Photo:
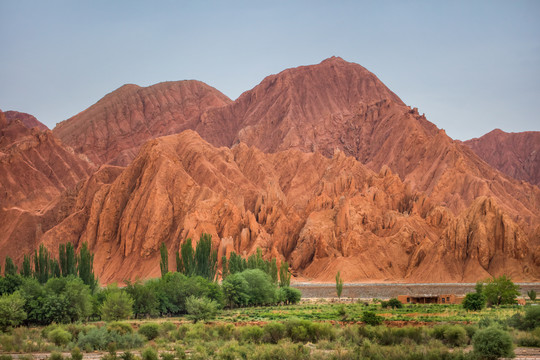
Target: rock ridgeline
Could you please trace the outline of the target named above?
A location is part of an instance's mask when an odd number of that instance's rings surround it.
[[[468,146],[481,158],[489,164],[500,171],[516,179],[523,180],[535,185],[540,186],[540,132],[536,131],[530,131],[518,133],[509,133],[496,129],[479,138],[473,139],[463,142]]]

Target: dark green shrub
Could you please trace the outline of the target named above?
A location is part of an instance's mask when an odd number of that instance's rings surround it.
[[[361,318],[361,321],[368,325],[370,325],[374,326],[382,324],[384,318],[380,316],[376,315],[376,313],[371,311],[364,311]]]
[[[72,337],[71,333],[61,328],[56,328],[48,333],[48,337],[49,341],[53,342],[56,346],[64,346],[66,345],[71,341]]]
[[[137,358],[134,354],[128,351],[125,352],[119,356],[122,360],[136,360]]]
[[[482,293],[467,293],[462,303],[463,308],[469,311],[477,311],[481,310],[485,307],[486,303],[486,296]]]
[[[478,330],[478,327],[474,325],[465,325],[464,327],[467,333],[468,338],[469,336],[469,342],[470,340]]]
[[[520,326],[519,327],[520,329],[525,330],[533,329],[539,327],[540,327],[540,306],[527,306],[525,310],[525,314],[522,321]]]
[[[107,350],[110,343],[115,343],[117,348],[122,349],[127,349],[138,348],[144,344],[144,340],[142,336],[138,334],[132,334],[128,333],[121,335],[115,331],[108,332],[105,326],[100,328],[92,328],[85,334],[81,333],[77,342],[77,346],[87,351],[102,350]]]
[[[186,301],[186,309],[188,314],[187,318],[191,320],[195,323],[199,321],[206,321],[215,318],[218,310],[218,304],[214,301],[207,298],[206,297],[198,298],[194,296],[189,296]]]
[[[150,347],[147,347],[141,352],[141,356],[142,360],[158,360],[158,354],[156,350],[154,348]]]
[[[256,344],[260,343],[263,337],[264,333],[262,328],[256,325],[254,326],[245,326],[240,329],[240,337],[242,341],[250,343],[254,343]]]
[[[133,333],[133,329],[130,324],[122,322],[112,322],[107,325],[107,329],[109,332],[114,331],[121,335],[129,334]]]
[[[83,359],[83,355],[80,350],[77,346],[73,348],[71,352],[71,360],[81,360]]]
[[[399,328],[377,327],[378,328],[365,327],[370,329],[369,333],[367,333],[365,328],[361,333],[372,340],[376,340],[380,345],[388,346],[389,345],[397,345],[406,342],[413,342],[419,344],[423,343],[426,339],[424,331],[421,327],[409,327]]]
[[[176,325],[173,323],[169,321],[168,321],[161,323],[159,326],[159,331],[161,336],[165,336],[166,335],[170,332],[174,330],[176,330]]]
[[[60,352],[52,351],[48,359],[49,360],[62,360],[64,359],[61,353]]]
[[[13,360],[13,357],[11,355],[1,354],[0,355],[0,360]]]
[[[174,360],[175,358],[175,357],[174,353],[170,353],[164,352],[160,354],[160,356],[161,360]]]
[[[230,324],[218,324],[214,326],[214,329],[217,334],[219,339],[224,340],[229,340],[233,337],[235,329],[233,325],[229,323]]]
[[[334,328],[328,323],[318,323],[307,320],[295,319],[290,319],[285,322],[285,332],[290,339],[295,342],[311,342],[315,343],[322,339],[333,339],[335,336]]]
[[[143,323],[138,330],[138,333],[144,336],[149,340],[152,340],[156,338],[159,334],[159,325],[155,323]]]
[[[529,333],[523,333],[525,334],[520,334],[516,336],[515,341],[518,346],[529,347],[540,347],[540,338]]]
[[[279,288],[282,293],[283,299],[280,299],[286,304],[297,304],[301,299],[301,295],[302,297],[301,291],[295,288],[292,288],[288,286],[286,287]]]
[[[25,300],[18,290],[16,292],[10,295],[5,294],[0,297],[0,330],[5,330],[9,327],[14,327],[19,325],[27,318],[27,314],[24,309],[25,305]]]
[[[444,339],[447,344],[453,347],[466,345],[470,341],[467,335],[467,331],[462,327],[458,325],[453,325],[455,326],[450,326],[444,330]]]
[[[391,309],[396,309],[404,307],[403,306],[403,304],[396,298],[392,298],[387,302],[387,306],[393,308]]]
[[[259,360],[274,360],[278,359],[299,360],[307,360],[312,358],[311,353],[309,347],[305,346],[302,344],[293,344],[285,342],[276,345],[271,345],[267,344],[259,346],[257,346],[254,350],[251,358]]]
[[[247,269],[239,274],[248,282],[248,288],[249,304],[256,305],[267,305],[275,302],[276,286],[272,281],[271,277],[263,271],[259,269]]]
[[[248,352],[245,347],[239,346],[237,342],[233,342],[227,344],[219,350],[217,354],[216,359],[228,360],[243,359],[248,359]]]
[[[494,360],[503,357],[514,357],[512,340],[509,334],[500,328],[493,327],[489,327],[478,331],[477,331],[472,340],[474,352],[483,359]]]
[[[106,297],[101,308],[101,315],[103,319],[107,321],[116,320],[127,319],[131,317],[133,313],[133,307],[134,301],[128,293],[122,290],[116,290],[110,292]]]
[[[263,328],[264,335],[263,337],[263,341],[267,343],[271,343],[275,344],[285,336],[285,332],[286,330],[285,326],[281,323],[277,322],[271,322],[266,324]]]

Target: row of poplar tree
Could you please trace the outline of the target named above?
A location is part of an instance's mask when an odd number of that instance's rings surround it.
[[[9,256],[5,257],[4,277],[0,283],[0,294],[13,292],[12,286],[18,286],[16,275],[18,274],[24,278],[36,278],[43,285],[51,278],[55,278],[66,277],[71,275],[81,278],[84,283],[89,286],[92,291],[96,288],[98,281],[94,274],[93,267],[94,254],[89,251],[87,243],[83,243],[78,254],[72,244],[69,242],[66,244],[59,244],[58,258],[54,257],[42,243],[35,251],[33,255],[24,255],[20,271]]]
[[[203,233],[194,250],[191,238],[189,238],[181,245],[179,251],[176,252],[176,271],[187,276],[200,276],[211,281],[216,281],[218,276],[218,258],[217,249],[212,249],[212,242],[210,234]],[[230,274],[240,273],[248,269],[258,269],[268,274],[274,283],[279,283],[279,287],[288,287],[290,283],[289,265],[286,261],[282,261],[278,269],[276,257],[268,260],[263,259],[261,249],[258,247],[256,253],[251,255],[247,259],[234,252],[230,253],[229,258],[222,256],[221,261],[221,276],[224,281]],[[162,277],[169,272],[169,266],[168,261],[169,255],[166,245],[162,243],[160,249],[161,258],[160,265]]]

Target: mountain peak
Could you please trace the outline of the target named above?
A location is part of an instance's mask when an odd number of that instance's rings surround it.
[[[349,63],[342,58],[338,56],[332,56],[322,61],[321,64],[326,63]]]

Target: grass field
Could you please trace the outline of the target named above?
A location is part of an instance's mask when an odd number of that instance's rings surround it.
[[[459,305],[407,305],[399,309],[382,308],[380,304],[371,302],[342,303],[321,300],[286,306],[260,307],[222,310],[211,322],[194,324],[183,317],[127,320],[119,323],[91,322],[84,324],[52,325],[46,327],[16,328],[0,335],[0,351],[6,359],[14,353],[51,353],[52,358],[61,358],[55,351],[67,353],[77,348],[86,353],[85,358],[103,357],[107,359],[124,358],[162,359],[167,360],[187,358],[196,359],[381,359],[478,359],[471,349],[471,339],[478,330],[494,325],[510,333],[515,344],[522,346],[540,346],[540,331],[520,331],[507,326],[507,319],[518,313],[523,313],[523,306],[512,306],[488,309],[476,312],[467,312]],[[366,325],[362,320],[366,312],[381,316],[383,321],[379,326]]]

